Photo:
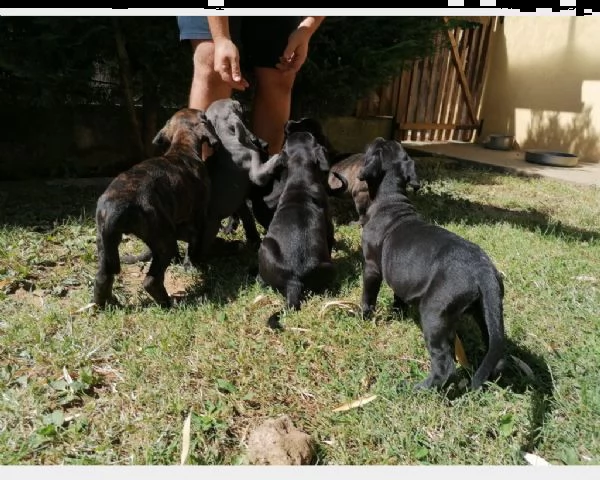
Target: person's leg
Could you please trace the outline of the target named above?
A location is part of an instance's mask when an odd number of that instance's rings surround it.
[[[195,109],[205,110],[216,100],[227,98],[231,96],[231,87],[223,81],[218,73],[214,71],[214,43],[210,40],[200,40],[192,39],[190,41],[193,52],[193,61],[194,65],[192,82],[190,92],[188,106]]]
[[[222,81],[218,73],[214,71],[214,46],[206,16],[177,16],[181,41],[189,41],[191,45],[193,54],[193,75],[188,104],[190,108],[206,110],[213,101],[231,96],[231,89],[226,83]]]
[[[283,145],[285,124],[289,119],[291,110],[292,90],[295,79],[295,72],[283,72],[275,68],[287,45],[288,37],[300,22],[300,17],[248,17],[242,28],[241,33],[249,64],[253,67],[255,79],[255,87],[252,112],[252,131],[269,144],[269,151],[271,155],[279,152]]]
[[[281,151],[284,140],[284,127],[290,116],[293,84],[295,79],[295,72],[282,72],[274,68],[256,67],[254,71],[256,83],[252,114],[252,122],[253,132],[260,138],[268,143],[270,156]]]
[[[201,16],[177,16],[181,41],[189,41],[192,48],[193,58],[193,74],[189,96],[188,107],[202,110],[206,110],[214,101],[230,97],[232,92],[230,87],[223,81],[218,73],[214,71],[214,45],[208,24],[207,17]],[[202,158],[206,159],[213,151],[208,144],[204,143],[202,147]]]

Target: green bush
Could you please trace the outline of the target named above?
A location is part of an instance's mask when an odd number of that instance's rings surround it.
[[[62,105],[72,103],[123,103],[118,85],[119,75],[115,38],[111,17],[3,17],[0,32],[0,95],[4,102],[46,105]],[[296,81],[294,96],[295,111],[299,114],[313,114],[321,116],[351,114],[357,101],[375,88],[389,82],[411,60],[430,56],[438,46],[446,47],[438,33],[447,28],[441,17],[376,17],[363,16],[359,17],[328,17],[313,37],[308,58]],[[141,105],[149,88],[157,91],[163,107],[186,105],[192,73],[191,52],[187,44],[179,42],[176,19],[172,17],[120,17],[119,23],[124,36],[133,79],[134,97]],[[247,102],[252,91],[239,97]]]
[[[308,59],[297,79],[295,94],[296,107],[299,112],[321,116],[352,114],[357,100],[364,97],[372,90],[389,82],[414,60],[431,56],[437,48],[445,48],[447,44],[439,33],[456,23],[446,25],[440,17],[416,17],[399,16],[395,17],[328,17],[312,38]]]

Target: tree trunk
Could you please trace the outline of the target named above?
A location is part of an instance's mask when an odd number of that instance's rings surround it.
[[[141,134],[141,130],[135,108],[133,93],[133,82],[130,62],[126,47],[125,40],[119,21],[118,17],[111,17],[114,36],[116,44],[121,84],[122,95],[126,105],[129,121],[130,129],[131,145],[136,161],[141,161],[145,158],[144,146]]]

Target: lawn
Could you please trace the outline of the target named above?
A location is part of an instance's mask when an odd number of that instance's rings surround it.
[[[241,247],[228,256],[217,257],[205,271],[186,271],[179,264],[169,267],[168,289],[179,301],[169,312],[154,305],[140,287],[147,264],[125,266],[114,287],[123,307],[99,311],[89,307],[96,265],[94,207],[103,186],[47,182],[3,183],[0,187],[0,464],[70,464],[151,465],[180,463],[184,421],[191,411],[189,464],[226,465],[247,463],[246,448],[249,431],[263,420],[284,414],[317,441],[319,465],[415,465],[419,464],[522,465],[524,453],[533,453],[553,464],[600,464],[600,190],[464,167],[444,159],[419,158],[416,165],[424,185],[412,198],[423,216],[483,246],[505,277],[505,322],[510,356],[504,377],[480,391],[458,394],[454,387],[443,393],[412,391],[412,385],[427,376],[430,361],[414,313],[401,317],[391,312],[391,291],[384,285],[374,321],[366,322],[344,305],[323,309],[332,299],[358,303],[361,292],[360,231],[350,204],[335,203],[338,279],[330,294],[310,297],[299,311],[284,315],[281,332],[268,327],[267,319],[280,308],[281,296],[257,284],[248,272],[257,260],[252,252]],[[475,324],[466,318],[459,333],[470,361],[476,364],[482,358],[482,347]],[[334,413],[336,407],[375,394],[375,400],[358,408]],[[141,243],[130,237],[120,251],[142,251]],[[242,242],[242,228],[226,240]]]

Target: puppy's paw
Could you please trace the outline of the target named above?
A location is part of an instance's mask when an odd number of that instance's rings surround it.
[[[114,295],[111,296],[105,299],[99,300],[94,300],[93,303],[95,303],[99,309],[105,309],[109,307],[116,308],[122,308],[123,306],[117,299]]]
[[[248,276],[252,278],[255,278],[258,283],[260,277],[258,271],[258,266],[254,265],[251,265],[248,269]]]
[[[367,321],[371,320],[375,311],[374,307],[367,306],[363,306],[362,309],[362,316],[363,320]]]

